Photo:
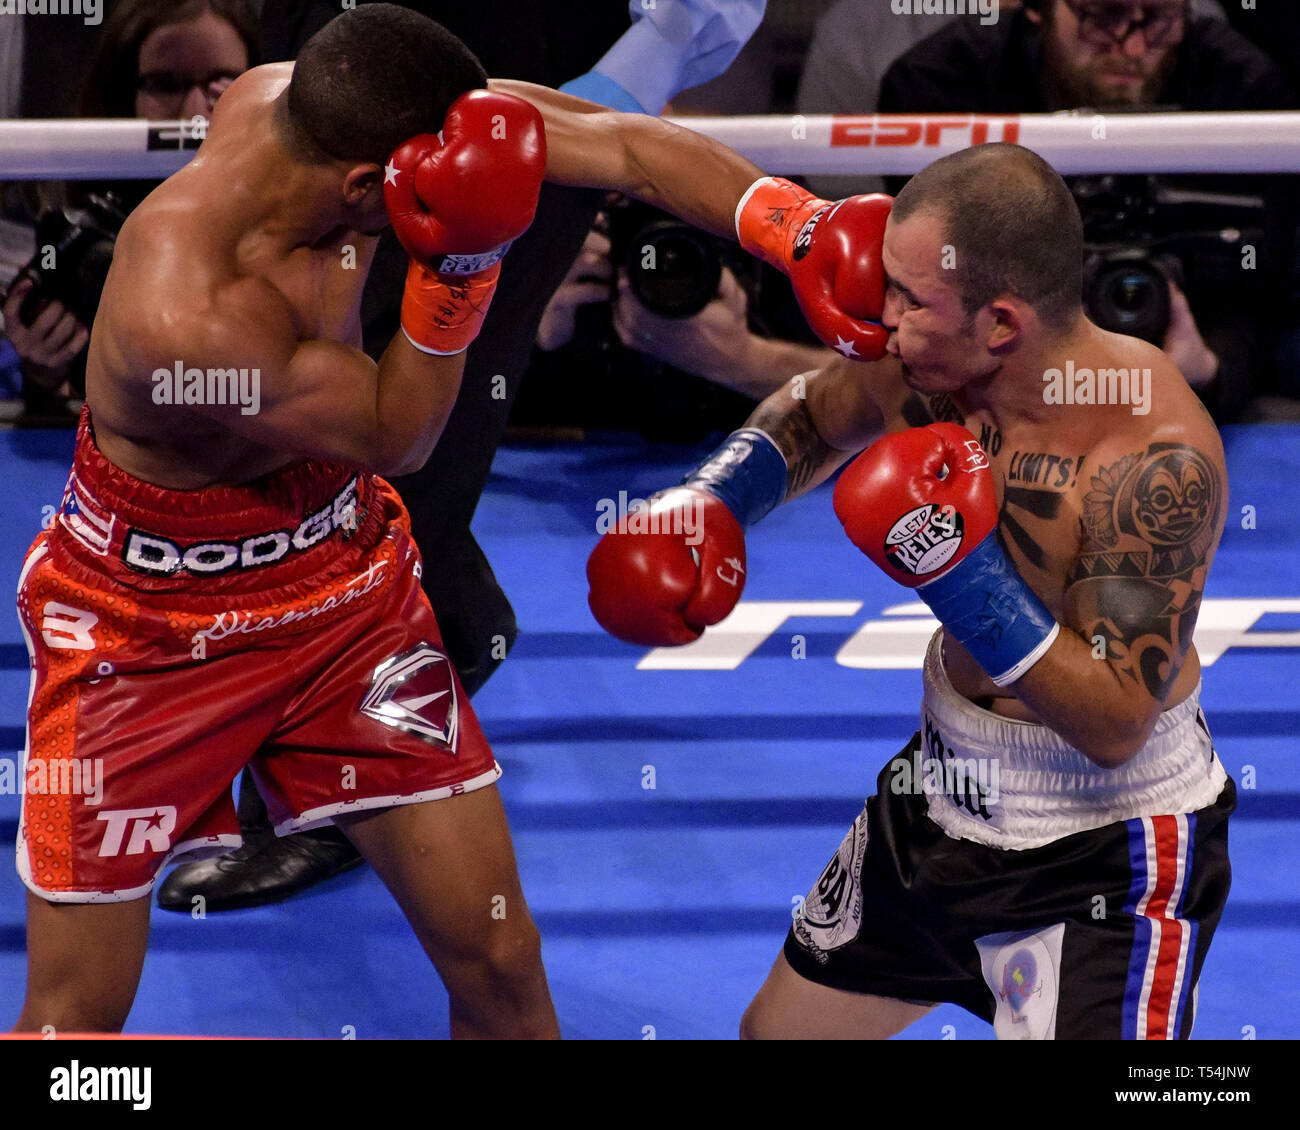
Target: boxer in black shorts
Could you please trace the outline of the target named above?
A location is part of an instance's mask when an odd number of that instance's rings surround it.
[[[771,177],[753,186],[737,212],[741,242],[762,254],[787,244],[793,260],[816,261],[823,246],[853,246],[857,300],[877,304],[880,333],[838,342],[846,357],[774,394],[683,486],[654,498],[659,534],[614,530],[599,543],[588,566],[593,611],[613,634],[640,644],[683,644],[728,615],[741,594],[745,561],[742,527],[826,479],[882,432],[887,433],[839,477],[834,506],[850,538],[895,580],[917,590],[941,623],[926,656],[920,732],[880,773],[878,788],[797,913],[783,951],[741,1022],[746,1038],[888,1038],[947,1001],[992,1022],[999,1038],[1187,1038],[1193,1026],[1197,978],[1230,887],[1226,824],[1236,799],[1199,709],[1200,663],[1191,639],[1208,571],[1224,525],[1228,493],[1222,446],[1212,422],[1172,361],[1154,346],[1095,327],[1081,310],[1082,230],[1077,206],[1058,174],[1027,149],[994,143],[943,157],[910,181],[891,207],[857,197],[833,206]],[[704,516],[703,537],[671,538],[669,514],[689,507]]]

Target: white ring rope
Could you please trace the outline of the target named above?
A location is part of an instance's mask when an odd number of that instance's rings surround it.
[[[1300,173],[1300,112],[1217,113],[1003,115],[837,115],[671,118],[667,120],[716,138],[772,174],[912,174],[939,157],[983,141],[1015,141],[1039,153],[1061,173]],[[25,179],[164,178],[191,158],[205,131],[204,120],[158,123],[129,119],[0,121],[0,181]]]

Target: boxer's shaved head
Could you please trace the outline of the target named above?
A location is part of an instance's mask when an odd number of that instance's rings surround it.
[[[314,155],[383,164],[398,146],[417,134],[440,131],[448,108],[464,92],[485,86],[488,77],[479,61],[463,42],[435,21],[394,4],[374,4],[355,8],[335,18],[308,41],[299,52],[287,94],[287,117],[281,119],[296,157],[309,160]]]
[[[1081,309],[1083,249],[1081,216],[1072,195],[1060,176],[1036,154],[1018,145],[995,143],[968,148],[934,162],[911,179],[896,198],[891,214],[897,223],[920,211],[935,215],[943,226],[943,242],[954,247],[955,263],[953,288],[959,293],[968,318],[999,295],[1012,294],[1030,305],[1050,329],[1065,329],[1076,319]]]

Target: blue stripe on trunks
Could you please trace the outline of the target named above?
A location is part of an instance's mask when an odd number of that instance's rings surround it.
[[[1134,938],[1123,1002],[1121,1039],[1137,1039],[1138,1018],[1142,989],[1152,937],[1152,924],[1146,917],[1137,913],[1137,907],[1147,889],[1149,878],[1147,862],[1147,831],[1141,818],[1128,820],[1130,863],[1133,879],[1123,910],[1134,919]]]

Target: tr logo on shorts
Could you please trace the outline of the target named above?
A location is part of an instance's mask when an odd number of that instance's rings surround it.
[[[101,858],[119,856],[129,827],[130,836],[126,843],[125,855],[141,855],[148,849],[158,853],[165,853],[171,849],[171,836],[174,831],[177,818],[177,808],[172,806],[103,811],[97,815],[97,819],[106,822],[106,827],[98,854]]]
[[[423,643],[389,660],[375,670],[370,689],[361,703],[361,712],[384,724],[420,737],[455,754],[458,725],[458,705],[454,672],[449,657],[432,645]]]

